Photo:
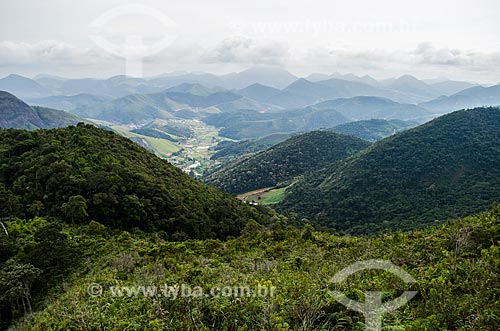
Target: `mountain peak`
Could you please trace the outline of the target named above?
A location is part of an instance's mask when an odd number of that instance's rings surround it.
[[[399,82],[414,82],[425,83],[414,76],[407,74],[406,74],[399,77],[394,81]]]

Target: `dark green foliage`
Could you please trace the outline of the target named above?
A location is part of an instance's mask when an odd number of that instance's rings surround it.
[[[12,318],[16,318],[32,312],[32,305],[36,304],[44,298],[48,290],[53,290],[53,286],[60,284],[61,280],[72,270],[79,265],[81,247],[75,245],[63,231],[61,224],[41,218],[36,218],[29,221],[19,219],[3,222],[8,232],[0,231],[0,330],[6,328]]]
[[[353,233],[372,234],[385,229],[413,229],[432,223],[484,211],[500,200],[500,108],[479,108],[460,111],[441,117],[421,126],[382,140],[356,156],[327,167],[301,180],[288,190],[288,194],[280,206],[281,210],[291,210],[314,219],[323,225]]]
[[[33,284],[39,277],[42,271],[30,264],[23,264],[19,263],[14,260],[10,260],[5,263],[0,271],[0,306],[10,305],[23,313],[32,313],[31,298],[31,288]]]
[[[81,125],[62,129],[29,132],[14,130],[0,130],[0,184],[1,216],[28,216],[46,215],[62,218],[71,223],[85,223],[92,218],[108,226],[128,229],[136,227],[146,230],[163,230],[170,234],[181,232],[192,238],[225,237],[229,235],[237,235],[250,218],[261,222],[268,216],[215,189],[206,186],[190,178],[180,170],[149,153],[132,142],[113,133],[90,126]]]
[[[262,152],[236,160],[222,166],[222,168],[206,176],[205,181],[210,184],[232,193],[242,193],[258,189],[275,186],[311,171],[318,170],[328,164],[349,156],[369,146],[368,142],[356,138],[327,131],[316,131],[295,136]]]
[[[77,259],[75,248],[71,246],[68,236],[64,233],[62,233],[62,228],[61,224],[55,223],[50,223],[43,226],[34,233],[34,244],[31,245],[27,254],[27,260],[36,267],[44,271],[45,280],[48,281],[51,276],[63,275],[74,263]]]
[[[87,211],[88,208],[86,199],[80,195],[76,195],[78,196],[73,196],[69,198],[68,202],[61,204],[61,210],[64,216],[67,221],[71,221],[71,223],[82,223],[88,220],[89,215]]]

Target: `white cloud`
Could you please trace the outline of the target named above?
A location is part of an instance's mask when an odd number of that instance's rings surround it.
[[[53,40],[44,40],[34,43],[28,43],[20,41],[0,41],[0,66],[27,65],[40,64],[83,65],[105,58],[102,54],[90,49],[80,49],[69,44]]]
[[[284,65],[289,56],[289,52],[287,47],[280,43],[276,42],[262,40],[258,40],[245,37],[232,37],[224,40],[215,47],[207,51],[205,55],[205,61],[213,63],[233,63],[250,65],[259,64]]]
[[[468,50],[463,50],[455,48],[437,48],[430,43],[422,43],[411,54],[417,63],[428,65],[459,67],[463,69],[476,70],[482,70],[486,71],[490,70],[494,70],[500,66],[500,53],[498,52],[485,53]]]
[[[445,76],[456,79],[466,79],[488,82],[497,82],[500,71],[500,52],[483,52],[454,48],[436,47],[431,43],[423,43],[410,50],[361,49],[357,49],[347,46],[319,47],[307,50],[300,55],[298,51],[293,53],[297,55],[294,59],[288,61],[290,66],[302,67],[306,72],[311,70],[329,72],[335,71],[346,72],[353,72],[359,74],[370,74],[381,77],[395,76],[407,73],[414,74],[418,76],[428,77],[433,75],[438,76]],[[309,68],[303,64],[310,64],[314,69]]]
[[[291,48],[282,42],[260,38],[239,37],[225,38],[213,47],[190,43],[176,43],[157,55],[143,59],[145,71],[153,75],[168,71],[210,68],[212,72],[230,66],[241,69],[254,65],[264,64],[281,65],[294,72],[305,75],[314,71],[328,73],[336,71],[360,74],[369,74],[380,77],[395,76],[407,73],[415,74],[422,77],[445,76],[456,79],[475,80],[481,82],[497,82],[500,71],[500,52],[482,52],[455,48],[437,47],[431,43],[422,43],[410,50],[364,49],[357,49],[347,44],[336,44],[330,47]],[[95,48],[81,48],[64,42],[53,40],[44,40],[33,43],[18,41],[0,41],[0,66],[4,74],[26,72],[63,74],[67,73],[71,76],[86,75],[109,76],[123,73],[124,61]]]

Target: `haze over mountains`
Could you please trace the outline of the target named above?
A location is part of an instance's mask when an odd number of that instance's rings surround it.
[[[228,132],[228,137],[240,139],[261,137],[259,125],[271,128],[267,133],[294,132],[334,126],[345,122],[377,118],[389,120],[393,119],[426,121],[439,114],[471,106],[496,105],[500,103],[499,89],[495,87],[481,87],[468,82],[446,81],[423,81],[409,75],[404,75],[398,78],[378,81],[369,76],[312,74],[306,78],[299,78],[280,68],[268,67],[255,67],[242,72],[218,76],[206,73],[174,73],[151,78],[137,78],[117,76],[106,79],[67,79],[43,75],[33,80],[13,74],[0,80],[0,88],[13,94],[32,104],[69,111],[79,116],[122,125],[144,125],[155,119],[179,118],[204,119],[213,114],[231,114],[229,121],[233,127],[223,126]],[[308,109],[302,111],[301,118],[308,116],[324,118],[324,115],[309,115],[313,112],[329,110],[339,112],[325,120],[323,126],[318,126],[315,119],[287,126],[280,118],[293,118],[299,108]],[[251,126],[260,133],[254,135],[239,132],[241,124]],[[220,118],[212,118],[207,121],[220,124]],[[274,115],[264,114],[275,111]]]
[[[427,81],[419,80],[409,75],[404,75],[398,78],[382,80],[378,81],[370,76],[364,76],[360,77],[352,74],[334,74],[330,75],[322,74],[312,74],[304,78],[298,77],[281,68],[265,66],[258,66],[236,73],[217,75],[206,73],[175,73],[147,78],[136,78],[124,76],[116,76],[106,79],[68,79],[45,75],[38,76],[34,79],[13,75],[0,79],[0,89],[8,91],[22,98],[34,98],[55,95],[62,95],[91,94],[116,98],[136,93],[145,94],[160,92],[172,87],[183,84],[198,84],[211,88],[217,87],[229,90],[242,90],[255,84],[264,85],[259,93],[249,95],[244,90],[240,94],[262,102],[280,93],[272,89],[281,90],[283,94],[278,100],[285,99],[286,95],[300,92],[299,95],[306,102],[306,98],[316,98],[310,103],[319,102],[318,98],[334,99],[340,97],[344,98],[363,95],[386,97],[398,102],[409,103],[426,102],[443,95],[450,95],[478,85],[471,83],[446,80]],[[305,88],[299,92],[297,88]],[[294,107],[301,106],[295,103]]]
[[[259,66],[236,73],[221,75],[199,72],[193,73],[179,72],[153,77],[138,78],[123,76],[116,76],[106,79],[81,78],[71,79],[46,75],[38,76],[34,79],[13,75],[0,79],[0,87],[31,105],[67,111],[81,118],[106,126],[131,139],[161,157],[165,157],[178,166],[198,176],[220,161],[212,157],[214,148],[219,143],[229,140],[261,139],[267,136],[282,135],[286,136],[321,129],[343,128],[355,136],[374,141],[409,127],[424,123],[442,114],[469,107],[482,106],[495,106],[500,104],[500,90],[499,86],[484,87],[469,83],[442,79],[420,80],[410,75],[404,75],[391,79],[377,80],[369,76],[357,76],[353,74],[312,74],[304,78],[298,77],[279,67]],[[12,127],[26,127],[19,123],[10,123]],[[255,145],[249,144],[248,149],[257,152]],[[351,127],[347,126],[353,122],[360,122]],[[28,128],[39,128],[41,123]],[[363,122],[373,120],[390,122]]]
[[[13,128],[33,130],[34,129],[45,129],[69,126],[70,125],[74,125],[80,122],[84,122],[84,120],[72,114],[59,110],[41,107],[31,107],[13,95],[4,91],[0,91],[0,128]]]

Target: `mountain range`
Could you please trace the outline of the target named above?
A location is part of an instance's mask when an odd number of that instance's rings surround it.
[[[428,109],[437,113],[447,113],[455,110],[485,106],[496,106],[500,105],[500,85],[496,85],[489,87],[477,86],[466,89],[450,96],[443,96],[434,100],[419,104],[419,106]]]
[[[221,75],[199,72],[190,73],[186,72],[179,72],[153,77],[138,78],[123,76],[115,76],[107,79],[85,78],[73,79],[44,75],[31,79],[16,75],[11,75],[0,80],[0,89],[8,91],[24,99],[28,99],[60,95],[68,96],[82,94],[92,94],[104,97],[117,98],[132,94],[148,94],[157,93],[182,84],[194,84],[214,88],[230,90],[244,90],[249,87],[256,84],[265,86],[266,91],[251,94],[258,101],[263,102],[269,99],[279,105],[290,107],[290,102],[294,97],[297,103],[293,107],[305,106],[322,101],[338,98],[346,98],[363,95],[389,98],[395,101],[403,103],[420,103],[429,101],[443,95],[451,95],[460,91],[478,85],[472,83],[448,80],[426,81],[407,75],[392,79],[378,80],[366,75],[361,77],[351,74],[312,74],[305,78],[300,78],[279,67],[267,66],[258,66],[239,72]],[[282,91],[280,96],[275,95],[276,90]],[[245,91],[241,91],[242,95],[249,96]]]
[[[33,130],[34,129],[42,129],[62,127],[70,125],[74,125],[80,122],[85,122],[85,120],[74,115],[60,110],[34,106],[30,106],[8,92],[0,91],[0,128],[12,128]]]

